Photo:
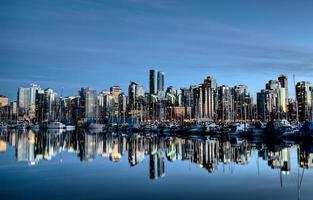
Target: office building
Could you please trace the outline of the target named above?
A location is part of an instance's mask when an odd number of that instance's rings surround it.
[[[149,72],[149,83],[150,93],[151,95],[155,94],[153,95],[157,94],[158,83],[157,82],[157,71],[153,69],[152,68]]]
[[[313,94],[313,88],[312,84],[309,83],[311,82],[303,81],[302,82],[298,82],[296,85],[296,94],[298,106],[299,120],[302,121],[310,119],[312,119],[313,111],[312,106]]]
[[[160,92],[164,91],[165,74],[165,73],[161,71],[158,71],[157,74],[157,91]]]

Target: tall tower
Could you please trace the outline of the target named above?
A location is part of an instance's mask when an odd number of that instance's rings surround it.
[[[156,94],[157,92],[157,71],[153,69],[152,68],[149,72],[149,82],[150,90],[150,94]]]
[[[31,101],[30,94],[30,88],[18,88],[17,97],[17,111],[18,117],[21,117],[28,116],[30,104],[30,99]]]
[[[279,84],[280,82],[281,90],[281,102],[282,100],[281,104],[283,112],[287,112],[288,98],[288,77],[284,75],[280,75],[278,78]]]
[[[81,109],[80,107],[81,112],[80,114],[82,118],[83,118],[88,121],[90,120],[94,120],[97,116],[97,95],[96,90],[88,87],[86,88],[81,88],[81,90],[79,92],[81,103],[80,101]]]
[[[296,85],[296,94],[297,98],[298,106],[299,117],[300,121],[304,121],[310,119],[312,116],[312,104],[313,86],[309,83],[311,82],[303,81],[302,82],[298,82]]]
[[[158,71],[157,76],[157,91],[164,91],[164,85],[165,73],[161,71]]]
[[[202,83],[203,91],[203,97],[202,105],[203,109],[202,109],[204,118],[209,118],[210,120],[214,120],[216,114],[217,104],[217,84],[216,79],[210,76],[208,76],[204,81],[203,85]]]

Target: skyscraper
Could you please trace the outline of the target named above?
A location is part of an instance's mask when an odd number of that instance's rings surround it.
[[[311,82],[303,81],[302,82],[298,82],[296,85],[296,95],[298,104],[299,120],[302,121],[312,118],[313,111],[312,106],[313,97],[312,99],[313,94],[313,86],[309,83]]]
[[[118,103],[119,96],[122,92],[122,89],[119,87],[121,86],[115,85],[111,87],[110,86],[110,91],[114,98],[115,103]]]
[[[203,102],[202,100],[203,106],[203,112],[202,117],[207,118],[211,120],[214,120],[216,114],[217,108],[217,84],[216,79],[210,76],[208,76],[204,81],[203,85],[202,83],[203,90],[203,94],[202,92],[203,98],[202,96]]]
[[[138,84],[134,82],[131,82],[128,88],[129,105],[130,106],[129,110],[130,110],[135,107],[136,97],[136,89]]]
[[[50,121],[58,120],[60,116],[60,100],[56,93],[53,90],[53,89],[48,88],[44,90],[44,95],[45,99],[44,102],[47,114],[47,119]]]
[[[26,118],[30,120],[34,119],[36,117],[35,114],[36,104],[35,106],[36,98],[36,93],[40,88],[40,86],[35,84],[30,84],[32,85],[28,88],[19,88],[18,90],[17,97],[18,115],[21,119],[22,116],[24,119]]]
[[[252,97],[251,99],[248,89],[249,88],[245,85],[236,85],[233,90],[234,106],[235,121],[236,120],[247,120],[252,119]]]
[[[61,100],[53,90],[49,88],[48,88],[44,90],[40,89],[36,90],[35,101],[35,107],[34,118],[35,116],[37,122],[41,122],[45,120],[51,121],[60,120],[61,118],[61,106]]]
[[[97,118],[97,109],[98,107],[97,102],[98,102],[96,90],[91,88],[87,88],[89,87],[85,88],[81,88],[80,92],[79,92],[81,103],[80,102],[81,108],[81,117],[85,119],[87,121],[93,120]]]
[[[194,86],[193,86],[191,90],[192,90],[193,100],[192,113],[192,117],[196,119],[202,118],[203,116],[203,105],[202,107],[203,101],[203,88],[201,84],[200,85]]]
[[[0,95],[0,107],[7,106],[9,103],[8,97],[4,96],[5,95]]]
[[[157,91],[164,91],[164,85],[165,73],[161,71],[158,71],[157,76]]]
[[[150,92],[151,96],[153,93],[154,95],[157,94],[157,87],[158,89],[157,80],[157,71],[153,69],[149,71],[149,84]]]
[[[277,105],[278,95],[274,90],[264,89],[257,93],[257,110],[259,119],[266,120],[271,120],[276,118],[277,110]]]
[[[103,91],[99,94],[98,99],[99,103],[99,107],[100,115],[102,119],[106,119],[113,115],[113,111],[114,105],[115,104],[113,95],[108,91]]]
[[[31,100],[30,95],[30,88],[18,88],[17,96],[18,116],[18,117],[23,118],[28,116],[30,104],[31,103],[30,100]]]
[[[219,120],[220,120],[223,122],[227,121],[231,121],[234,119],[233,102],[233,98],[231,92],[232,89],[226,85],[222,85],[217,88],[218,94],[218,105],[217,112]]]
[[[286,112],[285,113],[289,110],[287,110],[288,100],[288,77],[284,75],[280,75],[278,78],[279,83],[280,81],[281,91],[280,90],[281,98],[281,104],[280,102],[281,106],[282,112]]]
[[[36,84],[31,84],[30,91],[30,102],[29,115],[30,119],[32,119],[36,117],[35,115],[36,109],[36,104],[35,106],[36,100],[36,93],[40,88],[40,86]]]

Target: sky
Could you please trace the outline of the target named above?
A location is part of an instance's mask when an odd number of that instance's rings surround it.
[[[242,84],[247,84],[252,96],[262,89],[268,80],[275,79],[281,74],[289,76],[289,87],[293,88],[293,74],[297,81],[313,81],[313,1],[309,0],[296,1],[284,0],[238,0],[234,1],[224,0],[211,1],[207,0],[166,0],[162,1],[134,0],[30,0],[26,1],[14,0],[0,0],[0,94],[9,96],[11,101],[15,100],[17,87],[26,87],[33,83],[40,84],[42,88],[50,87],[59,93],[64,88],[63,96],[76,94],[81,87],[93,87],[99,92],[113,85],[120,85],[126,93],[130,81],[134,81],[145,86],[148,91],[148,72],[151,68],[165,71],[165,85],[179,88],[201,83],[209,75],[215,77],[219,85],[225,84],[231,86]],[[290,96],[294,95],[294,90],[289,88]]]

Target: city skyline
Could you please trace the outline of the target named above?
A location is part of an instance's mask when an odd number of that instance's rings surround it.
[[[146,77],[146,72],[151,68],[156,68],[166,72],[167,77],[166,86],[187,87],[191,84],[196,84],[207,76],[213,76],[218,80],[218,84],[226,84],[230,86],[241,84],[248,85],[252,95],[259,91],[267,80],[273,79],[283,73],[291,78],[295,73],[297,81],[304,80],[312,82],[312,41],[310,37],[313,31],[310,25],[312,2],[308,1],[297,4],[287,1],[272,3],[269,8],[265,2],[240,1],[235,3],[218,4],[214,1],[193,3],[173,1],[158,1],[150,2],[137,0],[124,2],[108,1],[104,3],[96,1],[41,2],[33,1],[26,2],[2,1],[1,23],[4,28],[1,32],[0,49],[2,53],[0,60],[2,72],[0,76],[0,93],[12,98],[15,94],[14,89],[34,82],[46,87],[51,87],[59,91],[64,87],[64,95],[71,95],[81,86],[90,86],[98,90],[119,84],[125,92],[129,82],[139,80],[147,89],[149,81]],[[289,80],[289,88],[294,87]],[[295,94],[292,88],[288,93]]]
[[[151,81],[150,83],[151,76],[150,72],[151,70],[155,71],[155,91],[156,89],[155,95],[159,89],[159,73],[162,73],[163,77],[162,91],[165,91],[167,88],[172,87],[179,89],[189,88],[193,86],[199,85],[206,77],[213,77],[216,81],[217,86],[221,86],[225,85],[230,87],[234,87],[239,85],[243,85],[248,87],[249,92],[253,98],[254,103],[256,103],[257,93],[261,90],[265,88],[269,81],[275,80],[281,76],[286,76],[288,79],[287,84],[287,88],[290,88],[287,94],[288,94],[287,98],[295,99],[295,87],[293,77],[294,75],[290,77],[282,73],[275,76],[271,79],[264,80],[263,85],[259,88],[255,88],[255,91],[252,91],[250,85],[245,84],[239,80],[237,84],[231,85],[224,83],[220,83],[216,77],[209,75],[204,75],[198,82],[191,84],[183,86],[179,86],[171,85],[166,84],[169,78],[164,79],[164,76],[168,74],[162,70],[156,69],[150,69],[146,71],[145,78],[148,81],[140,81],[131,79],[124,87],[117,83],[112,85],[108,85],[107,87],[103,88],[99,88],[99,87],[86,84],[87,85],[78,85],[73,91],[73,93],[68,93],[70,92],[65,93],[66,87],[63,86],[59,88],[55,88],[50,85],[41,84],[40,82],[30,81],[21,85],[19,85],[11,91],[5,91],[0,94],[8,98],[10,102],[16,101],[17,96],[17,92],[16,92],[18,88],[28,88],[33,85],[41,86],[42,89],[47,89],[52,88],[58,95],[62,94],[63,97],[67,97],[75,95],[81,88],[90,88],[94,89],[99,93],[106,91],[110,91],[111,86],[116,86],[121,87],[122,91],[128,95],[128,88],[130,84],[134,83],[138,84],[143,87],[145,92],[151,93]],[[298,80],[295,76],[295,83],[303,82],[304,81],[313,84],[313,82],[308,79],[304,80]],[[147,85],[142,83],[143,82],[147,82]]]
[[[183,123],[187,120],[206,121],[226,122],[247,121],[252,121],[259,120],[264,122],[276,119],[281,119],[301,121],[312,120],[313,116],[313,85],[307,81],[302,81],[295,83],[296,98],[290,98],[288,83],[288,76],[282,75],[273,80],[269,80],[256,94],[255,101],[249,90],[249,86],[241,84],[233,86],[229,86],[224,84],[219,85],[214,77],[208,76],[196,85],[191,85],[185,88],[176,88],[172,86],[165,87],[166,73],[155,69],[150,69],[148,73],[149,81],[149,88],[145,90],[144,86],[133,81],[128,85],[128,92],[124,91],[120,86],[116,85],[111,86],[109,90],[105,89],[100,91],[90,87],[81,87],[76,94],[69,96],[63,96],[63,88],[59,94],[52,88],[42,88],[37,84],[31,84],[30,87],[19,87],[17,91],[16,101],[9,101],[8,97],[2,95],[0,98],[0,120],[20,120],[39,123],[47,121],[61,121],[67,124],[87,125],[91,122],[98,122],[106,124],[114,122],[132,124],[136,122],[146,123],[148,121],[154,121],[163,122],[168,120]]]
[[[196,0],[0,0],[0,189],[2,199],[113,199],[243,199],[267,200],[288,199],[312,200],[313,167],[313,0]]]

